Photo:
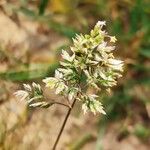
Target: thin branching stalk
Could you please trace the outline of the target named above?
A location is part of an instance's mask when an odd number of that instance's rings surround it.
[[[62,125],[58,135],[55,142],[53,147],[52,150],[56,150],[56,148],[57,146],[63,131],[64,131],[65,126],[70,115],[71,111],[73,108],[75,104],[76,100],[75,98],[74,100],[70,108],[69,108],[65,118]]]
[[[52,103],[55,104],[61,105],[66,107],[70,108],[72,107],[68,105],[63,103],[57,102]]]

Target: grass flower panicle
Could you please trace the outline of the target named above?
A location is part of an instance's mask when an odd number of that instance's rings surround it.
[[[103,26],[107,25],[105,21],[98,21],[93,30],[88,34],[83,35],[81,34],[76,36],[73,40],[73,45],[74,46],[70,47],[70,53],[62,49],[62,58],[65,60],[59,63],[63,66],[55,71],[55,77],[49,77],[43,80],[46,84],[46,86],[52,88],[56,88],[56,94],[61,94],[68,98],[70,101],[76,98],[80,99],[82,103],[82,108],[84,112],[90,111],[94,113],[99,112],[105,115],[101,102],[94,96],[90,96],[86,94],[85,89],[85,85],[83,90],[81,83],[83,79],[87,89],[90,85],[100,91],[102,88],[109,92],[111,87],[117,85],[117,78],[121,77],[121,73],[123,70],[123,61],[114,58],[113,52],[116,47],[111,45],[116,42],[115,36],[109,36],[106,31],[103,30]],[[83,77],[86,79],[84,81]]]

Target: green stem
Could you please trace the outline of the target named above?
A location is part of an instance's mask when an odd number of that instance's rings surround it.
[[[76,100],[75,98],[71,106],[68,110],[68,111],[64,120],[61,128],[55,142],[53,147],[52,150],[56,150],[57,145],[61,136],[65,126],[70,115],[71,111],[73,108],[76,101]]]

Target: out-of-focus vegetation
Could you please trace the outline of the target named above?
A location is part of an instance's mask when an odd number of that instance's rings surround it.
[[[19,145],[21,134],[28,130],[27,126],[34,113],[33,110],[28,110],[21,105],[17,106],[13,102],[12,94],[18,87],[18,83],[29,82],[35,80],[39,81],[45,77],[53,75],[54,69],[58,67],[58,61],[60,58],[60,50],[63,48],[67,48],[71,43],[71,38],[77,33],[85,33],[89,31],[98,20],[106,20],[109,33],[116,36],[118,40],[117,45],[116,55],[122,58],[125,62],[124,75],[119,81],[119,85],[113,89],[113,93],[109,96],[104,95],[103,102],[108,116],[100,116],[96,121],[96,128],[93,129],[90,134],[84,132],[82,137],[71,135],[69,147],[73,149],[81,149],[92,141],[92,149],[99,150],[107,148],[104,143],[108,142],[109,149],[111,149],[113,145],[106,136],[111,130],[116,130],[113,137],[117,139],[118,144],[129,137],[137,137],[139,140],[145,146],[138,149],[149,149],[150,139],[150,68],[150,0],[62,0],[42,0],[38,1],[32,0],[0,0],[0,29],[1,27],[6,26],[6,31],[0,30],[1,33],[0,36],[5,35],[12,35],[10,38],[0,37],[0,111],[0,147],[3,149],[18,149],[17,146],[21,149],[28,149],[31,145],[35,150],[37,145],[32,141],[33,144],[24,143],[23,148]],[[3,23],[4,16],[9,19],[8,23],[12,22],[12,27]],[[10,28],[17,29],[14,33]],[[83,114],[75,113],[78,117]],[[14,135],[19,137],[13,140]],[[25,131],[22,131],[25,125],[26,127]],[[93,115],[89,120],[92,122]],[[95,131],[100,133],[95,135]],[[51,130],[50,126],[47,130]],[[106,138],[106,142],[102,141]],[[116,145],[113,149],[117,149]]]

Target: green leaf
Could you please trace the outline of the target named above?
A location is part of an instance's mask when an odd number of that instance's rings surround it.
[[[40,0],[39,11],[39,15],[43,15],[45,12],[45,10],[49,0]]]
[[[41,65],[36,68],[37,67],[33,67],[35,64],[31,67],[31,69],[22,70],[10,71],[4,72],[0,72],[0,78],[6,80],[17,81],[21,81],[30,80],[37,79],[41,78],[40,79],[50,75],[51,74],[53,74],[55,70],[58,66],[57,62],[56,64],[47,64],[49,65],[43,64],[39,64]]]
[[[95,150],[103,150],[103,148],[102,141],[106,131],[107,123],[108,122],[105,122],[99,126],[99,130],[97,139],[96,144]]]
[[[144,140],[149,139],[150,135],[150,131],[149,128],[148,128],[141,124],[137,124],[135,127],[134,132],[135,135],[142,139],[146,139]]]
[[[140,52],[141,55],[147,58],[150,58],[150,49],[141,49]]]
[[[20,11],[21,12],[27,16],[32,17],[36,17],[37,14],[32,10],[29,9],[24,7],[22,7],[17,11]]]

